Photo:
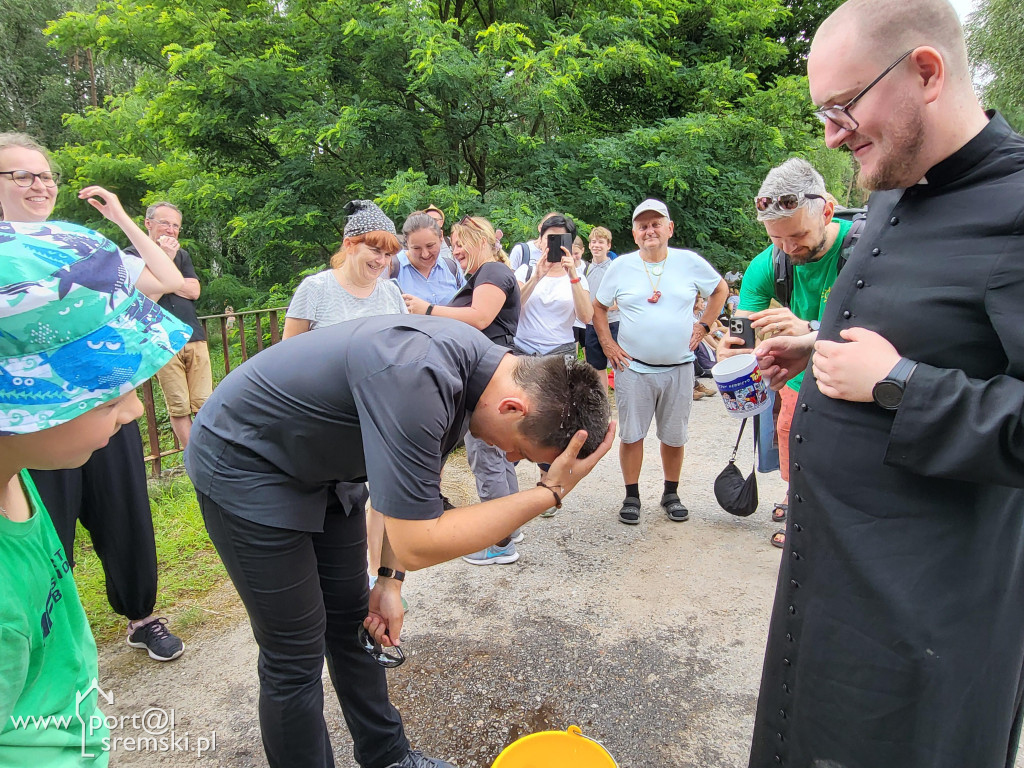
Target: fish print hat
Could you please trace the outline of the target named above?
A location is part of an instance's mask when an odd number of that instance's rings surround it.
[[[189,340],[191,329],[134,289],[134,282],[144,266],[141,259],[123,254],[116,245],[95,231],[64,222],[0,222],[0,435],[32,433],[59,425],[136,388],[163,366]]]

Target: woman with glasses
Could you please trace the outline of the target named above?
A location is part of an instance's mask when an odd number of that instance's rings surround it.
[[[467,274],[466,285],[445,305],[435,305],[409,294],[403,295],[407,308],[413,314],[430,314],[460,320],[480,330],[493,342],[511,350],[518,325],[520,310],[520,289],[490,222],[483,218],[466,216],[452,228],[452,253]],[[481,502],[501,498],[519,491],[515,469],[502,451],[467,433],[465,439],[468,462],[474,474]],[[481,551],[464,557],[467,562],[477,565],[504,564],[515,562],[519,557],[515,545],[523,539],[518,529],[512,535]]]
[[[146,650],[154,660],[169,661],[183,654],[184,643],[166,629],[166,620],[153,615],[157,593],[157,564],[154,533],[147,489],[143,446],[138,425],[134,420],[124,426],[80,468],[31,472],[63,545],[69,562],[73,565],[76,524],[79,519],[92,536],[92,544],[102,563],[110,606],[127,620],[127,644]],[[58,196],[60,173],[53,169],[48,151],[31,137],[18,133],[0,133],[0,210],[6,222],[44,222],[51,216]],[[129,217],[114,193],[92,184],[77,194],[123,231],[140,256],[122,255],[123,263],[133,271],[127,278],[140,291],[155,300],[184,286],[184,278],[164,251]],[[89,280],[84,272],[77,279]]]

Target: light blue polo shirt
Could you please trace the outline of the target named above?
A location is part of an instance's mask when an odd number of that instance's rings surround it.
[[[688,348],[694,325],[693,307],[698,294],[708,296],[717,288],[722,278],[708,262],[695,252],[670,247],[660,279],[654,272],[660,270],[659,265],[649,265],[646,269],[638,251],[622,255],[609,266],[596,292],[596,299],[606,307],[617,302],[620,313],[618,343],[630,356],[655,365],[674,365],[692,361],[696,357]],[[640,373],[660,372],[666,369],[644,365],[635,359],[630,365],[631,369]],[[652,280],[662,295],[656,304],[647,301],[653,295]]]
[[[464,275],[453,257],[441,254],[426,279],[410,262],[404,250],[398,253],[396,257],[399,261],[399,271],[396,279],[403,293],[411,294],[432,304],[441,305],[447,304],[465,283]],[[449,264],[454,264],[456,270],[449,269]]]

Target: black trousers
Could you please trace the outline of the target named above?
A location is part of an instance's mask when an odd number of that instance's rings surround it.
[[[153,614],[157,592],[157,560],[153,524],[147,489],[143,446],[137,421],[122,426],[111,438],[107,446],[95,452],[83,466],[76,469],[48,470],[32,470],[30,474],[50,515],[69,561],[72,565],[77,520],[89,531],[94,549],[102,564],[108,601],[115,612],[132,620],[140,620]]]
[[[335,765],[323,712],[322,673],[325,655],[329,672],[354,743],[355,760],[365,768],[382,768],[403,758],[409,748],[399,714],[389,701],[385,671],[358,645],[357,632],[368,612],[365,515],[358,513],[346,516],[341,505],[332,497],[321,534],[259,525],[228,512],[202,493],[197,494],[208,532],[246,608],[259,649],[258,668],[260,684],[259,711],[262,739],[271,768],[329,768]]]

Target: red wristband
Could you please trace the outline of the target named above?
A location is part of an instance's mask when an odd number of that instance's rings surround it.
[[[582,278],[578,277],[576,278],[570,278],[570,283],[572,284],[580,283]]]

